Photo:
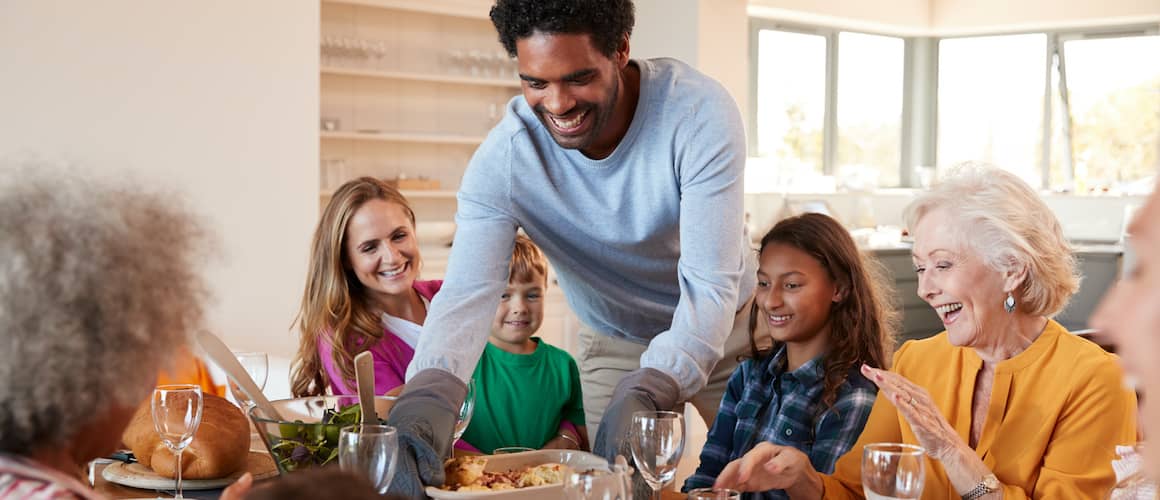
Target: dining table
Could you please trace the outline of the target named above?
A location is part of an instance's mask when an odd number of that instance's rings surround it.
[[[109,499],[153,499],[174,497],[175,491],[171,489],[163,490],[144,489],[127,486],[108,481],[104,478],[102,473],[106,467],[117,461],[103,458],[91,462],[89,470],[89,481],[97,493]],[[183,493],[184,498],[203,500],[216,500],[220,498],[224,488],[193,490],[186,488]],[[680,492],[676,485],[671,485],[661,491],[661,500],[686,500],[686,494]],[[268,453],[260,443],[260,438],[255,435],[252,442],[251,453],[265,453],[268,458]],[[465,453],[460,450],[455,450],[457,455],[471,453]]]

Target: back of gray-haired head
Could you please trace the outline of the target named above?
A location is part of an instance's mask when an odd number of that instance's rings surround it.
[[[905,209],[904,218],[906,225],[913,230],[921,218],[934,211],[944,210],[957,234],[963,249],[974,253],[993,269],[1000,272],[1021,266],[1027,269],[1026,278],[1015,294],[1019,310],[1033,315],[1052,316],[1061,311],[1080,286],[1076,261],[1058,218],[1035,191],[1016,175],[984,162],[965,162],[957,165],[930,190],[922,193]]]
[[[0,451],[20,454],[34,447],[64,442],[86,419],[99,417],[112,408],[134,408],[146,398],[160,371],[203,325],[207,289],[200,272],[210,245],[199,221],[188,212],[180,198],[122,180],[99,179],[92,175],[48,165],[0,166]]]

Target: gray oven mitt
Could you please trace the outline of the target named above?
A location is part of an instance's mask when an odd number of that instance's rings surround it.
[[[642,411],[666,411],[673,410],[679,398],[679,386],[670,375],[652,368],[641,368],[624,377],[615,388],[609,404],[599,425],[593,449],[594,453],[613,463],[617,455],[632,457],[629,433],[631,429],[633,412]],[[635,498],[650,498],[651,490],[643,480],[638,469],[634,476]]]
[[[399,445],[395,468],[396,472],[389,488],[389,493],[412,498],[425,498],[424,485],[441,486],[444,481],[443,459],[451,454],[451,440],[458,415],[460,404],[466,396],[466,385],[451,373],[442,370],[428,369],[418,373],[407,383],[402,394],[391,410],[387,422],[397,430]]]

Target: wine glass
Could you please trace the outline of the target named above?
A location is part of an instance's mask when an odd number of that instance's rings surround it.
[[[379,494],[386,494],[394,475],[398,446],[397,430],[393,427],[382,425],[357,424],[344,427],[340,430],[338,449],[338,457],[340,466],[343,470],[365,475],[375,487]]]
[[[508,454],[528,452],[531,451],[536,451],[532,448],[519,446],[507,446],[503,447],[499,447],[492,450],[492,455]]]
[[[163,442],[176,458],[176,499],[183,499],[182,480],[182,453],[192,440],[200,424],[203,406],[201,386],[188,384],[158,386],[154,391],[151,400],[151,408],[154,427]]]
[[[656,500],[660,498],[660,490],[674,478],[683,450],[685,437],[683,417],[680,413],[668,411],[641,411],[633,414],[630,435],[630,444],[634,460],[643,477],[652,490],[652,498]]]
[[[453,435],[452,443],[458,441],[466,430],[473,415],[474,410],[475,384],[473,378],[468,380],[467,385],[467,393],[464,401],[460,409]]]
[[[631,475],[631,469],[621,465],[617,465],[611,470],[596,469],[574,470],[567,473],[563,480],[563,497],[567,500],[631,500],[631,479],[626,477]]]
[[[264,389],[268,376],[268,355],[264,352],[250,352],[232,351],[239,362],[255,383],[259,389]],[[255,404],[248,398],[232,380],[229,381],[231,392],[236,400],[242,408],[247,408]]]
[[[924,449],[918,446],[896,443],[872,443],[864,446],[861,471],[863,490],[867,500],[907,500],[920,498],[924,484]]]
[[[741,496],[741,492],[730,489],[706,487],[694,489],[688,492],[687,500],[740,500]]]

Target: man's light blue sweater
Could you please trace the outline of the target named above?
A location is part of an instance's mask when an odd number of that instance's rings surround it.
[[[408,377],[429,367],[446,370],[465,380],[471,375],[485,343],[506,279],[515,233],[520,226],[544,250],[554,268],[571,307],[582,321],[598,332],[648,345],[640,364],[670,374],[680,386],[682,400],[700,389],[722,354],[738,306],[751,295],[755,280],[755,257],[743,240],[743,175],[746,151],[743,127],[736,104],[720,84],[675,59],[633,60],[640,70],[640,95],[631,125],[612,155],[600,160],[589,159],[579,151],[559,148],[522,96],[511,99],[505,116],[475,153],[465,173],[458,196],[457,230],[443,287],[432,303]]]

